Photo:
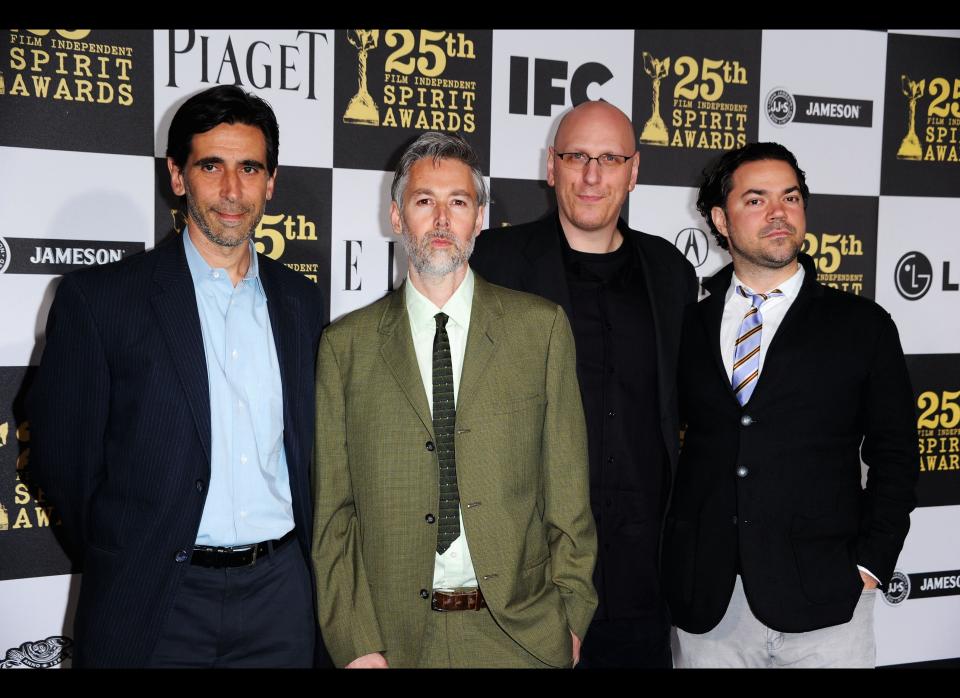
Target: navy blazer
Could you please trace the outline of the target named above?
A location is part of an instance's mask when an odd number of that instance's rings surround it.
[[[210,412],[207,370],[194,287],[179,235],[153,250],[109,265],[81,270],[64,276],[48,316],[45,351],[27,402],[32,432],[31,472],[62,519],[64,541],[82,568],[83,575],[75,625],[76,666],[143,666],[149,657],[177,593],[197,535],[210,475]],[[283,385],[284,437],[297,538],[307,560],[311,546],[312,508],[310,477],[315,411],[314,367],[326,309],[319,289],[307,279],[261,254],[258,268],[267,299]]]

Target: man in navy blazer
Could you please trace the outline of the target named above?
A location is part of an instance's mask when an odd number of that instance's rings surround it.
[[[312,509],[309,475],[314,423],[314,361],[326,309],[318,288],[306,279],[256,252],[251,239],[275,184],[279,135],[275,115],[264,101],[233,86],[219,86],[190,97],[177,111],[170,126],[167,156],[173,191],[184,198],[189,215],[184,233],[146,253],[113,264],[68,274],[61,282],[48,319],[45,352],[29,399],[33,437],[32,470],[62,517],[66,542],[84,570],[75,626],[75,666],[312,667],[316,633],[313,586],[309,565]]]

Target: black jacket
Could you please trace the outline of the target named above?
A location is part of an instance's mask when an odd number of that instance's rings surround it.
[[[704,285],[712,295],[687,309],[684,319],[679,383],[681,415],[687,426],[663,542],[664,586],[675,624],[688,632],[705,633],[720,623],[731,596],[739,561],[746,595],[754,615],[767,626],[783,632],[801,632],[843,623],[851,618],[863,585],[856,565],[864,565],[884,583],[889,579],[906,535],[918,471],[917,437],[912,393],[897,330],[889,314],[873,301],[820,285],[811,258],[801,255],[806,275],[766,354],[763,369],[750,400],[742,409],[734,395],[720,355],[719,334],[725,296],[733,272],[730,264]],[[869,467],[866,489],[861,489],[861,457]]]

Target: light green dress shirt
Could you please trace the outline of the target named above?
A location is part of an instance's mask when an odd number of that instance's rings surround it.
[[[443,308],[439,308],[416,289],[409,279],[405,285],[405,300],[417,361],[431,414],[433,409],[432,371],[433,357],[433,343],[436,331],[435,315],[441,311],[449,317],[446,328],[450,344],[454,391],[454,401],[456,407],[470,320],[474,289],[474,274],[468,266],[467,275]],[[478,585],[471,559],[461,510],[461,534],[442,555],[436,553],[433,583],[433,589],[450,590]]]

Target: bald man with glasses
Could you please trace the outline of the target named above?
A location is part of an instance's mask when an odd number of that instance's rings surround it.
[[[635,186],[640,162],[635,131],[627,115],[607,102],[584,102],[563,116],[547,156],[547,182],[556,192],[557,208],[539,221],[481,232],[469,264],[490,282],[543,296],[563,307],[572,323],[576,343],[578,379],[588,426],[591,504],[598,532],[599,554],[593,580],[601,601],[582,647],[580,667],[671,667],[669,617],[658,583],[658,549],[665,510],[678,457],[678,423],[675,381],[683,307],[697,298],[697,281],[692,267],[668,241],[630,229],[619,215],[628,194]]]

